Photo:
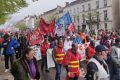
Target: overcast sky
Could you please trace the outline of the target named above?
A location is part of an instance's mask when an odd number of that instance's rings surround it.
[[[31,1],[33,0],[27,0],[27,3],[29,3],[28,7],[24,8],[20,10],[16,13],[12,15],[11,14],[11,19],[5,23],[7,24],[5,25],[15,23],[19,21],[28,15],[32,15],[36,14],[37,15],[47,11],[53,9],[57,7],[57,5],[64,6],[65,6],[65,2],[71,2],[76,0],[41,0],[34,2]]]

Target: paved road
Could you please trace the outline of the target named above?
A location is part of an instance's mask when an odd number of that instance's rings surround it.
[[[14,79],[10,73],[11,72],[6,73],[4,72],[5,68],[4,70],[4,64],[3,60],[1,61],[0,59],[0,80],[14,80]],[[49,73],[43,72],[41,72],[41,80],[56,80],[54,79],[55,77],[55,69],[53,68],[51,68]],[[66,80],[66,72],[64,68],[62,68],[62,75],[61,80]],[[41,63],[39,61],[39,68],[40,70],[40,65]],[[80,78],[79,80],[85,80],[81,78]]]

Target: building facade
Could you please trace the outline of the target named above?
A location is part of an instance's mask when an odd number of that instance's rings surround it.
[[[49,22],[55,18],[57,18],[63,15],[63,7],[59,6],[57,6],[57,8],[50,10],[46,12],[43,12],[45,13],[41,15],[42,17],[43,18],[47,21]]]
[[[112,5],[113,3],[112,7],[113,11],[113,22],[114,30],[119,30],[120,32],[120,0],[112,0]]]
[[[52,11],[45,12],[43,15],[43,17],[47,20],[49,16],[53,15],[57,14],[56,15],[60,17],[61,16],[67,12],[69,12],[72,18],[73,23],[76,25],[76,29],[82,28],[82,25],[87,25],[87,28],[90,29],[108,29],[112,30],[113,26],[113,14],[112,1],[115,1],[113,0],[77,0],[75,1],[70,3],[66,2],[66,6],[62,8],[63,7],[57,7],[57,8],[52,10]]]

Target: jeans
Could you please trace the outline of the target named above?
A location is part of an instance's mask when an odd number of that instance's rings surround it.
[[[112,80],[120,80],[120,68],[118,69],[116,69],[114,75],[113,74]]]
[[[56,70],[56,73],[55,80],[60,80],[61,70],[62,65],[61,64],[57,64],[56,62],[55,66]]]
[[[78,80],[78,77],[73,77],[75,78],[69,78],[69,80]]]
[[[42,72],[45,65],[45,70],[48,70],[47,63],[47,56],[42,56],[42,61],[41,68]]]
[[[5,68],[8,69],[9,69],[9,59],[12,67],[12,65],[14,60],[14,55],[12,54],[9,55],[4,55],[5,59],[4,57],[5,61]]]

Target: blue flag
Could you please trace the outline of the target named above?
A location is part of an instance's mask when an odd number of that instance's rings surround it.
[[[67,27],[72,23],[72,19],[68,11],[66,14],[65,14],[56,21],[56,24],[59,28],[61,25],[65,25],[63,26]]]

